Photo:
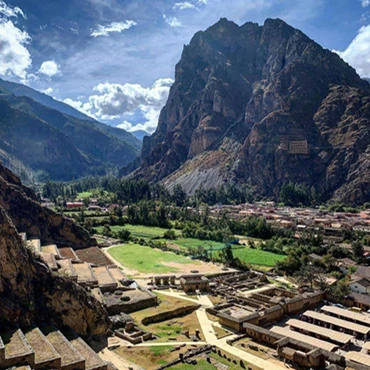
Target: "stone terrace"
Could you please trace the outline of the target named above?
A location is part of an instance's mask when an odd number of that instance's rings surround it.
[[[107,370],[108,366],[81,338],[67,331],[63,333],[53,326],[49,326],[40,328],[36,327],[25,330],[18,329],[7,333],[0,333],[0,369],[4,369],[14,367],[28,369],[40,369],[73,370]]]
[[[75,253],[81,261],[93,264],[93,265],[102,266],[106,266],[111,265],[114,263],[97,247],[91,247],[89,248],[76,250]]]

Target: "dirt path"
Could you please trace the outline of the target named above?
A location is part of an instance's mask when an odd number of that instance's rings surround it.
[[[215,331],[213,327],[214,322],[210,320],[206,313],[206,308],[214,306],[208,297],[202,295],[198,297],[198,301],[188,298],[188,300],[202,304],[201,308],[196,311],[197,317],[205,338],[205,342],[208,344],[214,345],[223,350],[253,365],[265,370],[277,370],[286,369],[284,365],[280,365],[275,361],[273,362],[266,360],[235,347],[227,344],[228,340],[236,337],[236,335],[229,336],[221,339],[217,338]],[[164,294],[184,299],[179,293],[161,292]]]
[[[129,370],[131,367],[135,370],[146,370],[141,367],[127,360],[123,357],[119,356],[113,351],[111,351],[106,348],[107,349],[104,349],[98,353],[99,355],[104,361],[111,362],[117,369],[122,370]]]

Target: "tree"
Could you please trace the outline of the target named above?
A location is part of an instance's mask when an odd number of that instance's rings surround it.
[[[223,261],[228,264],[232,265],[234,262],[234,258],[232,249],[231,245],[229,245],[227,246],[221,250],[221,253]]]
[[[187,194],[186,193],[183,189],[180,184],[178,184],[174,186],[172,198],[177,207],[182,207],[185,203],[187,198]]]
[[[118,238],[122,241],[129,241],[131,236],[131,235],[130,231],[126,229],[121,229],[123,230],[119,230],[117,233]]]
[[[352,244],[352,249],[355,257],[359,259],[362,259],[364,251],[364,249],[362,243],[359,241],[354,241]]]
[[[304,268],[300,270],[296,273],[296,277],[298,282],[303,285],[309,285],[311,289],[313,288],[313,284],[315,280],[320,280],[319,277],[323,274],[323,270],[309,263]]]
[[[173,230],[168,230],[164,233],[163,237],[166,239],[171,240],[175,240],[177,238],[176,235],[175,231]]]
[[[111,229],[109,225],[107,224],[106,223],[103,227],[102,235],[103,234],[105,236],[111,236]]]
[[[339,280],[335,285],[330,288],[331,292],[336,298],[341,299],[345,298],[349,293],[349,288],[347,284],[344,280]]]

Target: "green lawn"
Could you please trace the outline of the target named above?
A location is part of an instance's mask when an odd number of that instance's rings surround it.
[[[164,252],[160,250],[136,244],[127,244],[121,246],[115,247],[108,250],[112,257],[125,266],[131,269],[146,273],[168,273],[177,271],[176,267],[167,266],[164,264],[171,262],[183,264],[195,263],[195,262],[183,256],[170,252]]]
[[[181,238],[174,240],[173,243],[176,244],[185,249],[192,248],[197,248],[198,246],[202,246],[203,248],[208,249],[209,249],[211,245],[213,248],[220,247],[224,246],[226,244],[222,243],[213,241],[196,239],[194,238]]]
[[[247,247],[242,249],[234,249],[233,252],[234,257],[238,257],[242,261],[255,265],[268,266],[273,267],[277,261],[283,260],[287,256],[283,255],[275,254],[274,253],[261,250],[257,249],[252,249]]]
[[[129,230],[133,237],[146,239],[155,238],[159,237],[162,238],[164,234],[168,229],[158,227],[154,227],[138,225],[132,225],[128,224],[124,226],[111,226],[111,230],[115,232],[117,232],[124,229]],[[103,229],[103,226],[101,226],[96,228],[98,233],[102,233]],[[181,235],[181,231],[178,230],[174,230],[177,235]]]
[[[88,192],[88,191],[86,192],[81,192],[77,194],[76,199],[81,199],[88,198],[92,197],[92,192]]]

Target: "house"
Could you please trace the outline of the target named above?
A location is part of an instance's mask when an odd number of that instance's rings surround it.
[[[359,277],[366,278],[370,279],[370,267],[366,266],[359,266],[354,275]]]
[[[355,277],[347,284],[352,292],[357,293],[366,294],[370,294],[370,279],[367,278]]]
[[[353,227],[354,232],[355,231],[367,233],[370,233],[370,227],[368,226],[357,225]]]
[[[370,309],[370,295],[366,294],[356,293],[354,292],[350,294],[348,298],[353,302],[355,306],[360,308],[365,311],[368,311],[366,310]]]
[[[67,209],[80,208],[81,208],[85,205],[84,204],[83,202],[67,202],[66,205]]]
[[[347,275],[349,271],[349,268],[357,265],[355,261],[354,261],[349,258],[342,258],[337,261],[337,265],[339,269],[343,274]]]
[[[316,260],[317,260],[317,261],[322,259],[322,257],[314,253],[312,253],[308,255],[308,259],[312,262]]]

